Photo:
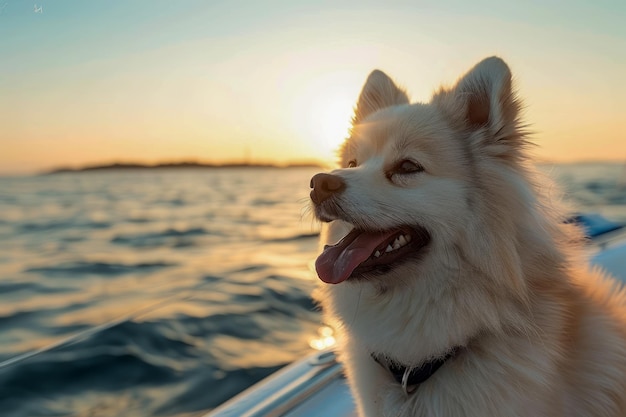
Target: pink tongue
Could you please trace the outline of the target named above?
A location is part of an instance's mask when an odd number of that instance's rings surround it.
[[[393,231],[379,232],[360,232],[352,231],[338,243],[333,246],[327,246],[321,255],[317,258],[315,266],[319,277],[323,282],[334,284],[340,283],[349,278],[355,268],[369,258],[377,246],[397,232],[397,230]]]

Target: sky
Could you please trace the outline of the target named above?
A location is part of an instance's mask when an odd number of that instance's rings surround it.
[[[498,55],[509,64],[525,106],[525,119],[531,126],[537,159],[561,162],[588,160],[626,161],[626,2],[622,0],[518,1],[347,1],[89,0],[0,0],[0,174],[30,173],[61,166],[75,167],[116,161],[153,163],[162,161],[250,162],[331,161],[333,152],[346,135],[353,106],[367,75],[378,67],[407,89],[413,101],[426,102],[440,85],[449,85],[485,56]]]

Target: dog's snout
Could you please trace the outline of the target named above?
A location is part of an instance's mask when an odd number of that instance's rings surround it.
[[[310,184],[312,190],[310,194],[311,199],[315,204],[319,204],[336,194],[341,193],[346,187],[346,185],[342,178],[335,175],[323,173],[319,173],[312,177]]]

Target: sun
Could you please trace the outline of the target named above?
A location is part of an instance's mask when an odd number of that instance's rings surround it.
[[[346,97],[337,96],[321,97],[319,101],[312,108],[312,116],[315,122],[312,132],[316,141],[325,153],[333,157],[341,145],[348,136],[353,114],[354,101]]]
[[[360,86],[361,77],[350,72],[336,72],[317,76],[308,80],[303,87],[293,91],[292,120],[297,129],[298,135],[302,140],[303,149],[306,148],[310,149],[310,155],[314,155],[325,162],[334,163],[337,159],[337,151],[348,136],[351,125],[354,109]]]

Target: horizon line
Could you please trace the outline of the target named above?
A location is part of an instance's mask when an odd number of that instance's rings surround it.
[[[170,168],[174,169],[183,168],[228,168],[245,167],[272,168],[309,167],[331,168],[334,164],[329,161],[325,162],[316,158],[296,158],[288,160],[263,160],[253,161],[237,159],[226,159],[220,162],[195,159],[181,159],[169,160],[165,159],[155,162],[132,160],[115,160],[111,162],[105,162],[70,165],[66,164],[48,168],[35,169],[30,172],[22,172],[0,171],[0,177],[11,177],[41,175],[66,172],[83,172],[103,170],[128,169],[165,169]],[[560,165],[610,164],[623,164],[626,168],[626,159],[583,159],[568,161],[562,161],[544,158],[534,158],[534,163],[540,165],[547,165],[551,164]]]

